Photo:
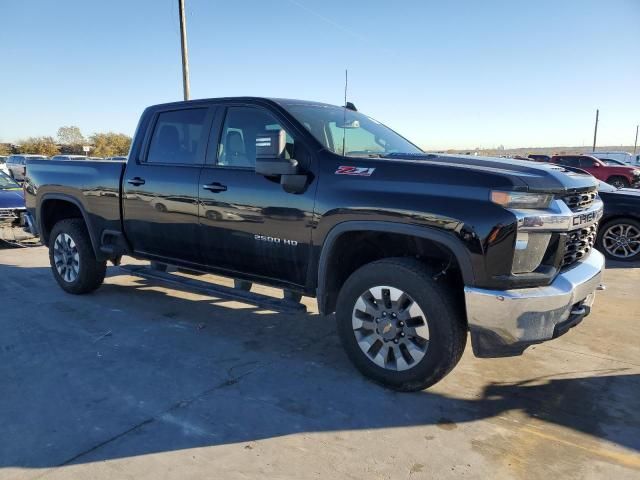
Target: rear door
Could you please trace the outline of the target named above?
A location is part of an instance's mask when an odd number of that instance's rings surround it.
[[[256,138],[260,133],[268,130],[285,129],[287,133],[287,150],[293,155],[305,148],[300,137],[296,138],[291,126],[286,126],[286,121],[264,107],[251,105],[230,105],[221,113],[217,128],[213,129],[207,157],[207,164],[202,171],[200,183],[200,195],[201,247],[206,263],[212,266],[300,285],[305,283],[309,259],[315,186],[313,180],[303,193],[295,194],[285,192],[277,179],[267,178],[255,173]]]
[[[132,158],[127,165],[123,181],[123,215],[126,234],[137,254],[153,258],[175,260],[191,263],[199,263],[201,259],[198,250],[198,181],[205,156],[208,137],[214,108],[201,104],[187,107],[177,107],[156,111],[151,120],[139,158]]]

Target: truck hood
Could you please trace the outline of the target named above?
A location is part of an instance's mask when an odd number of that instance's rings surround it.
[[[25,208],[25,203],[23,193],[21,189],[12,189],[10,190],[0,190],[0,208]]]
[[[485,172],[509,178],[518,190],[524,190],[534,192],[557,193],[564,193],[579,190],[597,188],[597,180],[589,174],[570,171],[559,165],[530,161],[478,156],[439,154],[398,154],[386,155],[385,157],[390,159],[422,163]]]
[[[637,170],[639,169],[630,165],[629,166],[615,165],[607,165],[605,168],[609,171],[617,171],[621,173],[627,173],[627,174],[633,171],[633,170]]]

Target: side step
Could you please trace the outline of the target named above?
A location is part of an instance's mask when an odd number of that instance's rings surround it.
[[[306,313],[307,309],[304,304],[284,299],[279,299],[269,296],[232,288],[200,280],[188,278],[169,273],[156,270],[144,265],[128,265],[118,267],[131,275],[137,276],[163,283],[176,288],[209,295],[221,298],[245,302],[267,309],[285,313]]]

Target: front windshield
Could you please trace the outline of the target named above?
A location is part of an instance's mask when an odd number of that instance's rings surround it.
[[[621,165],[624,166],[624,163],[616,160],[610,159],[601,159],[601,161],[608,165],[619,166]]]
[[[282,106],[292,114],[301,124],[305,126],[320,143],[334,153],[347,156],[379,157],[394,153],[423,153],[419,148],[387,127],[373,119],[361,113],[342,107],[320,104],[286,103]]]
[[[0,172],[0,190],[15,189],[20,189],[21,187],[14,181],[8,176],[2,172]]]

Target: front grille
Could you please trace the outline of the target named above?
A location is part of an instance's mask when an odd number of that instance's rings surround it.
[[[595,241],[597,230],[597,223],[587,227],[568,232],[565,244],[565,251],[563,261],[563,267],[567,267],[588,255],[593,247]]]
[[[589,208],[593,203],[597,196],[597,192],[595,190],[593,191],[572,194],[562,197],[562,199],[571,210],[575,212],[584,210]]]
[[[0,209],[0,219],[14,219],[18,218],[19,215],[17,210],[15,209]]]
[[[20,218],[21,213],[25,211],[24,209],[9,209],[3,208],[5,209],[0,209],[0,223],[6,224],[8,223],[12,223],[16,221]]]

